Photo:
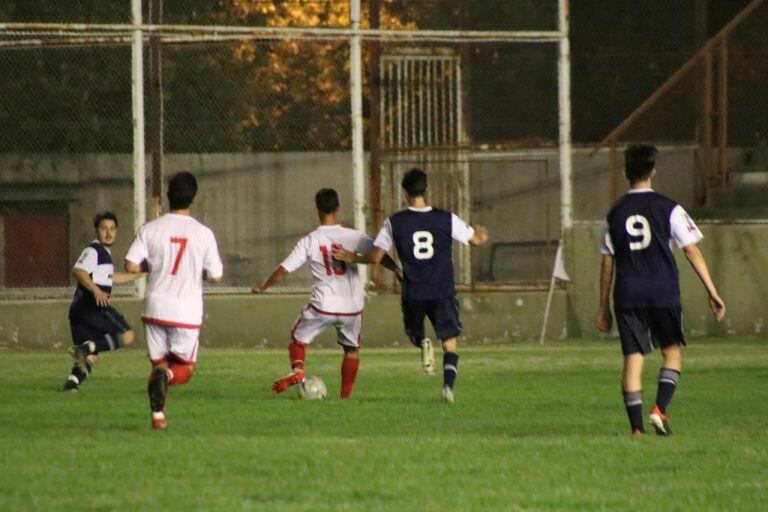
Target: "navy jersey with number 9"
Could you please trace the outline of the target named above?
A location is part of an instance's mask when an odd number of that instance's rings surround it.
[[[680,248],[699,241],[703,236],[684,209],[674,201],[659,194],[650,189],[635,189],[618,200],[607,216],[607,226],[603,241],[602,253],[614,255],[616,264],[616,282],[614,290],[615,309],[674,307],[680,306],[680,292],[678,270],[671,245],[673,239]]]

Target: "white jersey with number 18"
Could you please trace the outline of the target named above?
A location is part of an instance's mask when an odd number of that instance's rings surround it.
[[[135,236],[125,259],[139,265],[145,260],[150,268],[142,318],[146,322],[176,327],[199,328],[203,317],[203,272],[210,278],[220,278],[223,273],[223,267],[214,234],[210,229],[189,215],[169,213],[143,225]]]
[[[356,315],[362,313],[364,300],[364,289],[358,273],[357,266],[333,260],[332,251],[337,247],[361,254],[367,254],[373,247],[373,239],[363,232],[340,225],[322,225],[299,240],[293,250],[281,265],[289,272],[295,271],[308,261],[314,280],[313,292],[310,306],[320,313],[335,315]]]

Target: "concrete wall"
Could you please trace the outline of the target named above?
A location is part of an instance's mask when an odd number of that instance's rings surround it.
[[[288,342],[290,330],[299,312],[307,304],[307,295],[276,295],[272,296],[207,296],[205,302],[206,319],[201,336],[203,346],[228,347],[282,347]],[[462,342],[513,342],[538,338],[546,297],[543,292],[523,292],[519,293],[481,293],[460,295],[461,317],[464,327]],[[67,313],[69,302],[64,300],[47,300],[43,301],[0,301],[0,349],[17,349],[36,348],[63,349],[71,343]],[[365,309],[363,339],[364,346],[409,346],[402,328],[399,296],[391,294],[371,295]],[[550,338],[559,339],[566,336],[566,293],[559,289],[554,296],[549,327]],[[141,303],[134,299],[115,299],[114,304],[134,327],[138,335],[136,346],[145,346],[143,333],[140,328]],[[331,330],[318,339],[319,346],[334,346],[335,340]],[[427,326],[427,334],[434,338],[431,328]]]
[[[690,336],[713,335],[749,335],[766,333],[768,282],[764,273],[768,266],[768,223],[740,224],[720,224],[700,222],[699,226],[705,237],[699,245],[706,259],[713,279],[721,296],[726,301],[727,317],[722,323],[715,322],[708,308],[707,296],[702,285],[681,251],[675,250],[680,271],[685,327]],[[599,293],[600,239],[603,229],[601,222],[579,224],[573,230],[566,247],[566,261],[569,272],[574,281],[570,286],[567,300],[569,337],[594,337],[600,335],[593,323],[597,310]]]

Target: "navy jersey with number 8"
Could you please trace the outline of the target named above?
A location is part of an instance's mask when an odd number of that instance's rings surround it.
[[[403,298],[411,300],[428,300],[449,298],[455,295],[452,255],[452,240],[467,244],[475,231],[453,213],[431,207],[421,208],[410,208],[391,215],[385,222],[373,245],[387,251],[395,246],[403,268],[404,277],[403,286]]]

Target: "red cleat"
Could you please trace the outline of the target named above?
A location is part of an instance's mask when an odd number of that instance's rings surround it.
[[[155,430],[166,430],[168,425],[167,419],[164,412],[158,413],[152,413],[152,428]]]
[[[284,391],[291,386],[295,385],[301,382],[304,378],[304,370],[297,370],[292,373],[284,377],[277,380],[273,383],[271,388],[274,393],[280,393]]]

